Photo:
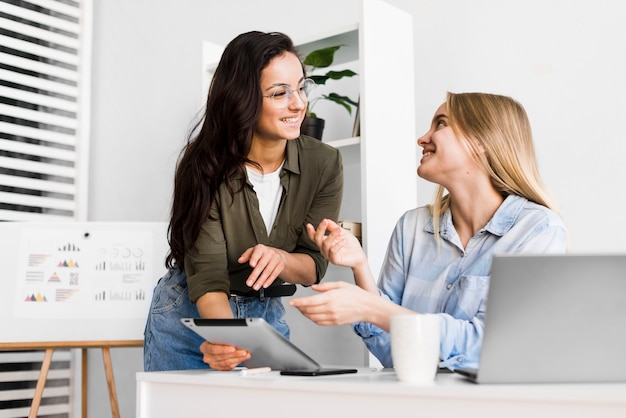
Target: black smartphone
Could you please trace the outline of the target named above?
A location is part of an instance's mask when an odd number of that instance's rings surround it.
[[[344,374],[357,373],[357,369],[330,368],[323,368],[316,370],[284,370],[280,372],[281,375],[298,376],[320,376],[329,375]]]

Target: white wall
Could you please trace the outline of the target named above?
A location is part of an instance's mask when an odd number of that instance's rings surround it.
[[[626,195],[620,188],[626,169],[626,146],[623,132],[626,121],[626,58],[624,50],[626,11],[618,0],[528,0],[524,1],[468,0],[387,0],[414,15],[415,33],[417,131],[424,133],[436,108],[445,98],[445,91],[482,91],[512,95],[526,106],[533,126],[542,173],[546,183],[561,204],[563,216],[571,234],[572,251],[626,251]],[[201,101],[201,49],[203,40],[224,44],[241,32],[252,30],[279,30],[297,39],[307,38],[335,27],[342,27],[356,21],[358,1],[318,0],[312,5],[288,0],[243,1],[169,0],[108,0],[94,2],[93,100],[89,214],[90,221],[167,221],[175,161]],[[141,349],[124,349],[123,355],[113,355],[122,416],[134,416],[134,384],[132,370],[141,370]],[[111,416],[103,374],[98,373],[102,360],[99,352],[90,353],[90,417]],[[430,202],[434,189],[423,181],[419,183],[419,204]],[[390,68],[390,86],[393,86],[393,72]]]
[[[486,91],[514,96],[525,106],[531,120],[543,177],[548,187],[560,203],[562,214],[570,233],[572,251],[585,252],[626,250],[626,194],[621,191],[621,181],[626,178],[626,144],[625,140],[626,108],[626,56],[624,50],[626,8],[611,0],[532,0],[521,2],[480,0],[418,1],[412,8],[415,19],[417,124],[419,132],[424,132],[437,105],[443,101],[445,91]],[[432,188],[420,181],[419,204],[432,200]]]

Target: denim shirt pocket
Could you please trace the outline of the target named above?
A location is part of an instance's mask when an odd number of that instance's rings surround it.
[[[154,294],[151,309],[151,314],[157,314],[167,312],[174,309],[181,304],[185,300],[182,298],[189,298],[186,277],[184,272],[177,270],[171,270],[164,276],[160,279],[154,290]]]
[[[460,276],[454,287],[455,291],[455,296],[450,300],[456,300],[456,305],[453,309],[458,318],[470,319],[476,316],[479,312],[484,311],[489,283],[489,276],[483,276],[466,275]]]

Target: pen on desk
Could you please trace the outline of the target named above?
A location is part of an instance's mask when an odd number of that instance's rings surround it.
[[[271,368],[269,367],[261,367],[257,368],[254,368],[244,369],[240,371],[241,376],[246,376],[259,374],[271,372]]]

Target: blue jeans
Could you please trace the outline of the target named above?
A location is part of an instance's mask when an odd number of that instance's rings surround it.
[[[199,349],[204,340],[180,322],[181,318],[196,318],[200,316],[195,304],[190,302],[185,273],[177,269],[172,269],[159,280],[155,288],[147,321],[144,334],[144,371],[201,369],[208,368]],[[290,334],[289,328],[283,317],[285,310],[280,298],[267,298],[231,296],[229,302],[235,318],[256,317],[263,318],[288,339]]]

